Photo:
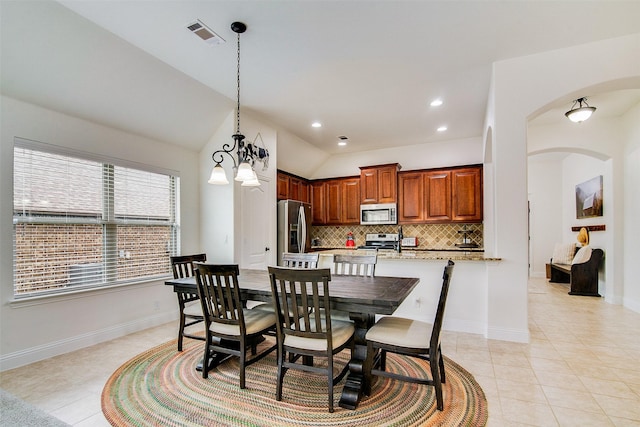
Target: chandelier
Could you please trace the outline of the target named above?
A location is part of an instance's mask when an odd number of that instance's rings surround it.
[[[582,122],[588,119],[592,115],[596,108],[588,105],[586,101],[586,97],[575,99],[572,107],[569,111],[564,114],[570,120],[577,123]],[[577,103],[579,108],[575,108]],[[585,106],[582,105],[584,102]]]
[[[223,148],[215,151],[212,155],[212,159],[215,164],[208,181],[209,184],[223,185],[229,183],[224,169],[221,165],[224,159],[225,154],[229,156],[233,162],[233,168],[236,173],[235,181],[242,181],[242,186],[260,186],[254,167],[256,162],[261,162],[265,171],[268,167],[269,152],[265,147],[259,132],[252,142],[245,141],[245,137],[240,130],[240,34],[245,32],[247,27],[243,22],[235,22],[231,24],[231,28],[237,35],[237,92],[236,121],[235,134],[232,135],[233,141],[233,146],[229,143],[223,144]],[[257,145],[258,139],[261,143],[261,147]],[[232,154],[236,151],[236,157]]]

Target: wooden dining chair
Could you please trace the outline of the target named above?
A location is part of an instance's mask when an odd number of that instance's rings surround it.
[[[282,255],[283,266],[287,267],[296,268],[317,268],[319,257],[319,253],[296,253],[284,252]]]
[[[261,336],[275,328],[276,317],[273,311],[263,310],[253,310],[245,308],[240,296],[238,281],[239,270],[238,265],[219,265],[199,263],[195,263],[197,287],[200,298],[206,329],[204,355],[203,360],[208,360],[211,351],[227,354],[238,357],[240,365],[239,381],[241,390],[245,388],[245,368],[250,365],[260,360],[276,348],[275,344],[257,353],[257,344]],[[207,379],[209,367],[207,363],[203,363],[202,374]],[[251,359],[247,354],[247,348],[251,348]]]
[[[368,363],[371,375],[388,377],[399,380],[434,386],[436,393],[437,410],[443,411],[443,402],[442,383],[446,382],[444,362],[441,348],[440,337],[446,303],[454,262],[450,260],[444,269],[443,280],[434,322],[433,324],[411,319],[389,316],[383,317],[366,332]],[[412,377],[408,375],[386,371],[386,352],[417,358],[430,362],[431,379],[424,377]],[[377,368],[373,357],[379,349],[380,353]]]
[[[198,301],[199,298],[197,293],[185,293],[177,292],[179,309],[178,351],[182,351],[184,337],[200,340],[205,340],[204,335],[196,335],[185,332],[185,328],[192,325],[203,322],[204,320],[200,303]],[[174,256],[170,257],[171,264],[173,275],[175,279],[194,276],[194,262],[206,262],[206,253],[201,254]]]
[[[334,412],[333,397],[334,385],[340,381],[347,372],[349,365],[345,365],[338,375],[334,376],[334,355],[348,347],[353,351],[353,338],[355,329],[353,323],[332,320],[329,293],[330,269],[297,269],[269,267],[269,272],[275,310],[278,315],[276,326],[278,365],[276,399],[281,402],[284,377],[288,369],[296,369],[308,372],[326,375],[328,380],[328,392],[329,412]],[[326,366],[313,366],[317,357],[326,358],[327,362]]]
[[[334,274],[347,275],[353,275],[369,277],[375,276],[375,269],[377,261],[377,254],[348,255],[336,254],[334,257]]]
[[[345,275],[369,277],[374,277],[377,260],[377,253],[372,254],[345,255],[339,254],[334,255],[334,266],[333,273],[339,275]],[[350,321],[350,317],[348,312],[340,311],[334,311],[334,318],[341,320]]]

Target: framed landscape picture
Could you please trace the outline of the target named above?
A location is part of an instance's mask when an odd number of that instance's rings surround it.
[[[576,200],[576,219],[585,218],[603,216],[603,200],[602,196],[603,178],[601,175],[577,185],[576,186],[575,198]]]

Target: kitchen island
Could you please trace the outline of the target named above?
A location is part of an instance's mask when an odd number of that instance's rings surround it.
[[[484,252],[480,251],[452,250],[437,251],[425,250],[403,250],[399,253],[391,250],[379,250],[375,276],[419,277],[420,282],[407,298],[394,313],[395,315],[433,323],[441,286],[444,267],[449,259],[455,262],[448,298],[443,329],[453,331],[475,333],[487,336],[488,318],[488,284],[489,270],[499,264],[500,258],[485,257]],[[375,250],[328,249],[319,251],[319,268],[332,268],[334,254],[360,254],[375,253]]]

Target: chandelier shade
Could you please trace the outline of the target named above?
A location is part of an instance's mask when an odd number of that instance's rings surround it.
[[[209,184],[224,185],[229,183],[228,179],[227,179],[225,170],[220,164],[216,164],[216,165],[212,170],[210,177],[208,181]]]
[[[237,175],[235,179],[237,181],[242,181],[242,182],[253,179],[254,177],[255,172],[253,170],[251,166],[248,162],[242,162],[238,167],[237,171]]]
[[[225,143],[221,149],[215,151],[212,155],[212,159],[215,164],[210,176],[208,183],[218,185],[224,185],[229,183],[224,170],[221,164],[224,160],[224,155],[228,155],[233,162],[233,168],[236,172],[235,181],[241,181],[243,186],[259,186],[260,184],[254,169],[255,163],[260,161],[263,165],[263,171],[268,168],[269,151],[265,147],[259,132],[253,142],[245,142],[245,137],[240,130],[240,34],[244,33],[247,28],[245,24],[241,22],[235,22],[231,24],[231,28],[237,35],[237,90],[236,123],[235,132],[232,136],[233,144]],[[258,138],[262,144],[262,148],[257,145]]]
[[[251,170],[252,178],[244,180],[241,186],[245,187],[252,186],[259,186],[261,185],[257,177],[257,175],[255,171]]]
[[[566,117],[573,122],[578,123],[582,122],[588,119],[595,112],[596,108],[588,105],[584,96],[575,100],[573,104],[571,109],[565,113]],[[578,106],[576,109],[576,104]]]

